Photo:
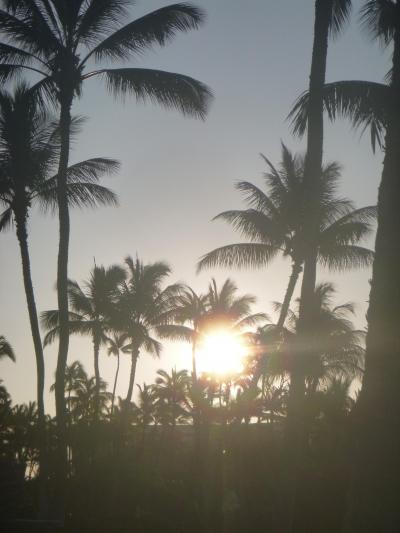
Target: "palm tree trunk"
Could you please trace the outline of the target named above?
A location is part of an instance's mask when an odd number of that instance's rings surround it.
[[[302,264],[299,262],[294,262],[292,266],[292,271],[286,291],[283,303],[281,309],[280,314],[277,325],[278,329],[282,329],[285,323],[290,306],[293,295],[299,276],[302,271]]]
[[[317,238],[318,229],[317,222],[317,207],[315,197],[316,185],[321,177],[323,154],[323,88],[325,83],[330,19],[332,14],[332,6],[333,0],[315,0],[315,13],[314,36],[309,91],[309,103],[307,137],[307,152],[305,160],[304,177],[304,193],[303,206],[305,218],[303,240],[306,244],[305,251],[304,271],[301,290],[298,327],[298,346],[306,350],[308,333],[312,327],[311,313],[313,296],[316,284]],[[304,401],[305,387],[301,353],[297,353],[294,359],[294,366],[291,373],[285,436],[287,461],[287,470],[285,478],[284,501],[281,514],[283,521],[282,531],[289,533],[295,530],[296,495],[300,476],[300,469],[305,449]]]
[[[112,416],[113,414],[115,398],[116,387],[117,383],[120,365],[120,355],[118,350],[117,357],[117,367],[114,382],[112,396],[111,415]]]
[[[57,181],[57,196],[59,216],[59,245],[57,269],[57,289],[59,316],[59,345],[56,372],[55,392],[56,406],[57,432],[57,475],[58,495],[61,517],[62,519],[65,511],[65,485],[67,477],[68,463],[66,432],[66,411],[64,391],[65,373],[67,362],[69,342],[68,282],[68,260],[70,225],[67,192],[67,172],[69,159],[70,143],[71,109],[73,96],[72,91],[68,94],[61,94],[60,99],[61,110],[60,115],[60,129],[61,149]]]
[[[40,498],[39,507],[39,518],[46,518],[47,510],[47,505],[46,490],[45,486],[47,474],[46,426],[45,417],[44,398],[45,368],[42,343],[32,280],[26,226],[26,215],[16,215],[16,232],[20,248],[23,276],[24,285],[29,317],[36,359],[37,383],[38,428],[39,438],[39,493]]]
[[[137,361],[139,356],[139,349],[135,347],[132,349],[131,360],[131,368],[128,391],[126,398],[126,407],[128,407],[128,404],[131,402],[132,398],[133,390],[135,379]]]
[[[394,36],[393,71],[394,105],[388,117],[384,164],[378,202],[378,227],[376,239],[376,251],[371,285],[370,302],[368,313],[368,330],[366,346],[366,365],[362,389],[356,411],[356,438],[353,462],[354,466],[345,531],[353,533],[368,531],[379,533],[392,533],[400,531],[400,508],[398,504],[398,496],[400,492],[400,421],[399,398],[400,368],[400,332],[399,328],[400,308],[399,274],[400,270],[400,243],[399,239],[400,215],[399,205],[400,199],[400,30]]]
[[[99,337],[96,332],[93,337],[94,362],[95,382],[94,411],[93,416],[95,421],[97,421],[99,417],[100,389],[100,381],[99,358],[99,354],[100,344]]]

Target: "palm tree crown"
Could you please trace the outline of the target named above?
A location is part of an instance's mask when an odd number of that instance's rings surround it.
[[[16,358],[15,357],[14,351],[11,345],[6,339],[3,335],[0,335],[0,359],[7,357],[8,358],[15,362]]]
[[[204,13],[199,9],[186,3],[179,3],[164,7],[124,25],[129,15],[128,9],[134,1],[121,0],[103,1],[88,1],[81,0],[66,2],[55,0],[31,0],[15,1],[3,0],[0,20],[4,37],[10,39],[16,45],[6,42],[0,43],[0,78],[4,83],[24,70],[31,70],[42,77],[37,86],[43,97],[55,101],[82,95],[82,83],[93,76],[101,77],[109,90],[116,94],[133,93],[140,100],[148,99],[158,102],[167,107],[176,107],[183,113],[203,117],[206,111],[210,93],[206,86],[189,77],[167,72],[138,68],[98,68],[98,63],[118,60],[122,62],[139,55],[156,44],[163,46],[174,37],[178,31],[185,32],[199,27],[204,20]]]

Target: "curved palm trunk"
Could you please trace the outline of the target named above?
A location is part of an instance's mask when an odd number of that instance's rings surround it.
[[[100,378],[99,359],[99,355],[100,343],[99,338],[97,333],[95,333],[93,339],[94,361],[95,382],[94,401],[94,410],[93,417],[96,422],[99,418],[100,391]]]
[[[113,416],[114,406],[115,400],[115,396],[116,388],[118,377],[120,365],[120,355],[118,350],[117,357],[117,367],[114,382],[112,396],[111,412],[111,416]]]
[[[133,389],[135,378],[137,362],[139,355],[139,349],[135,347],[132,349],[131,360],[131,367],[129,383],[128,390],[126,398],[126,405],[128,406],[132,399]]]
[[[332,9],[333,0],[315,0],[315,13],[314,36],[309,91],[309,104],[307,138],[307,151],[304,170],[305,200],[308,203],[303,205],[305,217],[303,241],[306,243],[304,269],[301,292],[298,327],[298,336],[299,340],[292,370],[288,402],[286,430],[285,434],[287,458],[287,470],[284,509],[282,513],[284,523],[281,531],[290,532],[294,531],[296,496],[300,473],[300,468],[305,450],[305,435],[306,431],[304,415],[305,376],[302,366],[302,351],[307,348],[307,341],[308,333],[312,327],[311,313],[313,296],[316,284],[317,240],[318,229],[317,222],[317,206],[313,193],[316,189],[315,185],[320,180],[322,167],[323,155],[323,88],[325,83],[330,20]]]
[[[400,286],[399,282],[400,262],[400,243],[399,239],[400,217],[400,194],[400,32],[398,29],[394,39],[393,72],[392,85],[396,89],[394,107],[389,116],[385,146],[385,156],[378,202],[378,226],[368,316],[368,330],[366,352],[366,365],[362,389],[356,411],[356,447],[353,460],[354,466],[345,531],[353,533],[372,531],[379,533],[392,533],[400,531],[400,508],[397,500],[400,490],[400,421],[399,398],[400,368]]]
[[[66,429],[66,409],[64,392],[65,374],[68,354],[69,340],[68,285],[68,260],[70,225],[67,192],[67,171],[69,159],[72,94],[72,90],[70,94],[62,94],[60,98],[61,109],[60,114],[60,127],[61,149],[57,181],[57,196],[59,216],[59,245],[57,269],[57,290],[59,317],[59,345],[56,372],[55,392],[57,427],[57,481],[59,511],[63,519],[65,502],[65,486],[68,470],[68,459]]]
[[[290,306],[293,295],[299,276],[302,271],[302,264],[299,262],[294,262],[292,266],[292,271],[286,291],[283,303],[281,309],[280,314],[277,325],[278,329],[282,329],[285,323]]]
[[[38,431],[39,429],[39,477],[40,485],[39,490],[40,501],[39,512],[40,518],[45,518],[47,513],[47,502],[45,485],[47,474],[47,469],[46,460],[47,456],[46,443],[46,430],[44,400],[45,366],[38,318],[31,273],[30,260],[26,227],[26,215],[16,215],[16,232],[20,248],[23,276],[24,286],[33,341],[36,359],[37,381]]]

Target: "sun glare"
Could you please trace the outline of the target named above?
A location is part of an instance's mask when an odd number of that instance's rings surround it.
[[[243,360],[246,355],[246,348],[239,337],[229,332],[223,331],[217,331],[206,336],[198,349],[197,358],[198,368],[199,372],[206,372],[220,375],[240,373],[243,369]]]

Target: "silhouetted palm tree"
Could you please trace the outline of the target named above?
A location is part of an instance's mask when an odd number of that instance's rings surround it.
[[[199,270],[217,265],[227,267],[262,267],[270,262],[279,253],[292,259],[292,270],[278,321],[278,327],[283,327],[298,278],[304,265],[308,240],[303,232],[306,211],[311,201],[305,194],[305,165],[304,158],[293,155],[283,144],[282,149],[282,162],[278,169],[265,157],[269,170],[265,175],[266,193],[250,182],[239,182],[236,188],[244,194],[248,209],[226,211],[214,218],[225,220],[244,236],[250,239],[250,242],[232,244],[217,249],[205,255],[198,264]],[[340,166],[336,163],[330,163],[323,168],[321,180],[315,184],[315,190],[310,198],[318,204],[318,233],[316,238],[317,258],[321,264],[335,270],[365,267],[372,263],[373,253],[358,245],[359,241],[368,236],[372,229],[372,223],[376,217],[376,208],[371,206],[356,210],[351,200],[337,196],[337,188],[340,175]],[[307,201],[307,205],[302,204],[302,197]]]
[[[92,269],[90,278],[85,284],[85,289],[81,288],[77,282],[70,280],[68,290],[71,311],[70,313],[69,328],[70,334],[89,335],[93,343],[94,366],[96,385],[95,402],[100,393],[100,385],[99,354],[101,345],[106,343],[108,339],[107,335],[112,329],[113,304],[115,304],[118,286],[125,280],[125,270],[116,264],[110,267],[96,266]],[[60,332],[59,321],[59,310],[51,310],[42,313],[42,324],[48,331],[44,339],[44,346],[48,345],[58,337]],[[97,416],[97,411],[94,407],[94,415]]]
[[[118,378],[120,365],[120,354],[124,347],[126,343],[126,338],[125,334],[118,333],[114,332],[111,336],[106,338],[106,341],[108,345],[107,351],[108,355],[115,355],[117,358],[117,366],[114,380],[112,396],[111,407],[111,417],[113,414],[115,399],[115,395]]]
[[[79,361],[75,361],[69,365],[67,365],[65,375],[65,387],[66,403],[68,411],[69,416],[71,416],[71,403],[74,393],[81,387],[83,382],[87,379],[87,375],[81,362]],[[55,391],[55,383],[53,383],[50,388],[51,393]]]
[[[315,10],[314,33],[309,89],[310,97],[309,118],[307,126],[307,149],[304,167],[304,195],[310,202],[305,213],[304,226],[303,231],[310,240],[305,249],[305,261],[302,285],[302,293],[300,315],[300,326],[306,329],[311,327],[311,323],[307,316],[309,303],[311,302],[316,282],[316,266],[317,262],[316,237],[318,230],[318,208],[317,203],[312,201],[313,195],[316,191],[316,184],[320,181],[323,161],[323,144],[324,140],[323,117],[323,102],[322,91],[325,83],[329,35],[337,36],[348,20],[352,5],[351,0],[315,0]]]
[[[348,303],[334,306],[335,287],[330,283],[322,283],[316,286],[314,293],[312,313],[314,328],[306,340],[308,352],[303,355],[303,370],[306,380],[308,394],[312,393],[332,379],[344,377],[353,380],[357,377],[361,377],[364,365],[364,332],[355,329],[350,317],[354,314],[354,304]],[[283,342],[270,363],[270,370],[280,373],[283,371],[290,372],[293,362],[297,355],[293,350],[295,346],[294,338],[298,333],[299,314],[290,310],[285,325],[285,333]],[[264,331],[265,335],[264,342],[268,345],[268,337],[272,336],[275,325],[268,325]],[[282,304],[275,304],[275,308],[279,310]],[[298,309],[301,303],[297,299]]]
[[[15,357],[14,351],[11,345],[6,339],[3,335],[0,335],[0,360],[7,357],[8,358],[15,362],[16,358]]]
[[[190,386],[190,379],[186,370],[180,370],[172,369],[170,374],[162,369],[157,371],[157,375],[155,383],[154,392],[159,404],[158,408],[163,410],[166,415],[170,425],[175,428],[177,421],[183,421],[188,414],[186,408],[188,391]]]
[[[145,427],[149,425],[155,421],[156,407],[156,401],[157,399],[154,390],[154,385],[146,385],[144,382],[143,386],[137,385],[139,390],[138,399],[135,403],[135,412],[138,423],[142,426],[144,433]]]
[[[364,3],[361,20],[372,36],[393,49],[392,66],[387,78],[388,85],[357,81],[336,82],[325,87],[325,106],[331,119],[341,115],[350,118],[354,126],[370,130],[373,149],[377,143],[384,146],[385,156],[378,200],[378,227],[375,248],[376,252],[371,285],[370,305],[368,313],[368,332],[366,344],[366,370],[358,408],[362,432],[358,436],[359,446],[350,502],[351,508],[348,514],[348,530],[358,532],[370,528],[380,531],[400,527],[400,516],[392,497],[399,489],[399,479],[394,475],[400,460],[394,450],[400,446],[400,433],[397,429],[398,421],[393,421],[391,405],[397,396],[395,384],[400,376],[398,361],[399,344],[398,318],[400,314],[400,302],[393,295],[397,292],[400,254],[397,228],[400,224],[398,178],[400,171],[400,157],[398,148],[400,136],[400,4],[392,0],[371,0]],[[308,96],[304,95],[298,102],[293,114],[296,126],[300,131],[308,115]],[[394,472],[391,478],[387,478],[384,485],[380,482],[382,471]],[[371,456],[377,459],[371,462]]]
[[[26,86],[22,84],[18,86],[13,94],[1,90],[0,97],[0,203],[6,208],[0,216],[0,231],[9,228],[14,222],[20,250],[25,293],[36,359],[38,420],[44,448],[44,432],[45,416],[43,395],[45,375],[43,352],[31,273],[28,243],[28,222],[30,207],[35,203],[44,209],[56,209],[57,205],[56,185],[57,177],[53,174],[56,170],[58,157],[60,152],[58,127],[47,113],[40,109]],[[101,174],[115,172],[119,166],[115,160],[97,158],[81,162],[69,167],[67,179],[67,199],[70,205],[79,207],[106,204],[116,204],[115,194],[96,183]],[[79,121],[74,121],[74,132],[79,125]],[[39,455],[43,457],[45,453],[42,449]]]
[[[145,351],[155,357],[159,357],[163,346],[154,336],[161,334],[167,336],[169,327],[165,325],[167,316],[181,287],[180,285],[172,285],[162,288],[163,283],[171,271],[170,267],[164,262],[145,264],[138,258],[134,261],[130,256],[125,259],[128,274],[127,281],[122,284],[119,290],[117,310],[118,320],[117,330],[125,334],[128,343],[125,347],[125,351],[129,350],[131,354],[131,368],[126,401],[127,407],[131,403],[137,363],[141,351]],[[161,325],[165,328],[160,331]]]
[[[163,46],[173,38],[178,31],[186,31],[198,28],[205,18],[203,12],[196,7],[185,4],[175,4],[162,8],[124,25],[129,15],[127,7],[133,5],[134,1],[120,0],[89,2],[81,0],[70,2],[60,2],[56,0],[23,0],[15,1],[3,0],[0,21],[5,36],[17,44],[0,43],[0,80],[4,82],[12,79],[23,71],[32,71],[41,76],[35,90],[42,100],[48,100],[60,106],[60,121],[61,149],[57,181],[60,233],[57,278],[58,306],[60,313],[60,335],[57,373],[56,404],[60,446],[65,450],[61,453],[66,458],[66,447],[62,444],[65,411],[63,382],[68,352],[68,279],[69,217],[66,186],[70,144],[71,110],[74,99],[82,94],[84,80],[99,76],[114,95],[134,94],[138,100],[149,100],[157,102],[166,107],[173,107],[185,114],[204,117],[210,97],[210,92],[205,85],[189,77],[163,71],[138,68],[88,68],[89,64],[118,60],[122,61],[142,53],[156,44]]]

